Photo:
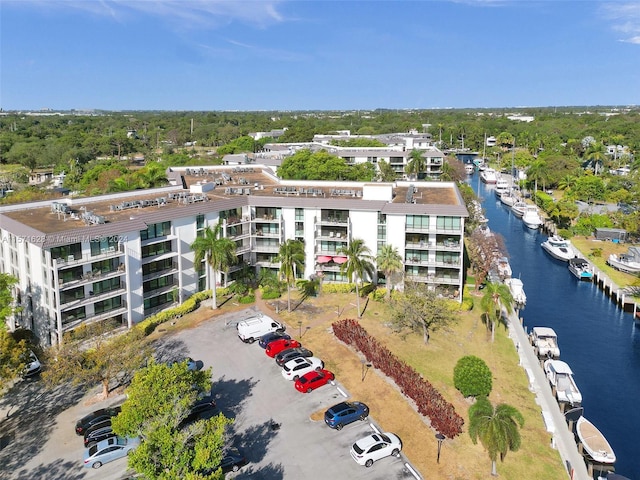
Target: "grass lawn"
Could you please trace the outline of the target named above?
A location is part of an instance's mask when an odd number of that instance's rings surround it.
[[[571,238],[572,244],[590,261],[606,274],[614,282],[621,288],[627,287],[633,285],[638,286],[638,278],[637,276],[621,272],[607,265],[606,262],[610,254],[617,254],[626,253],[631,244],[627,244],[615,243],[607,241],[596,240],[592,237],[584,237],[580,236]],[[640,297],[635,300],[640,302]]]
[[[492,403],[507,403],[519,409],[526,419],[522,432],[522,448],[517,452],[510,452],[503,463],[498,462],[498,472],[502,478],[517,480],[524,478],[563,479],[566,475],[559,453],[550,447],[551,435],[545,431],[539,406],[535,402],[535,396],[529,391],[525,372],[518,365],[518,356],[514,345],[505,328],[496,329],[496,343],[491,343],[489,332],[481,321],[479,309],[460,313],[458,323],[449,329],[432,332],[429,345],[423,345],[421,335],[411,334],[404,336],[393,333],[387,323],[389,307],[383,302],[369,302],[361,322],[364,328],[408,364],[414,367],[439,390],[465,420],[464,432],[454,439],[447,439],[442,448],[440,463],[436,464],[437,442],[426,418],[419,415],[391,381],[373,369],[367,371],[357,353],[334,338],[331,332],[331,323],[342,318],[355,318],[355,294],[324,294],[317,298],[307,299],[295,312],[287,313],[285,301],[280,304],[280,313],[276,315],[273,303],[258,302],[260,306],[289,325],[288,332],[321,357],[355,399],[369,404],[373,416],[383,429],[397,433],[403,441],[405,453],[425,478],[460,479],[484,479],[490,476],[491,461],[481,445],[473,445],[467,432],[469,400],[463,398],[453,386],[453,367],[460,357],[471,354],[483,358],[493,373],[493,390],[490,396]],[[314,412],[312,419],[322,422],[322,412]]]

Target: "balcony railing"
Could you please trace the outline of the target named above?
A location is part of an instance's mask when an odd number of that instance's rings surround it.
[[[178,288],[178,283],[167,285],[150,290],[143,292],[143,298],[146,299],[170,292]]]
[[[68,311],[68,310],[100,301],[126,293],[126,284],[121,282],[118,286],[110,290],[95,294],[91,291],[88,295],[70,301],[65,303],[61,303],[61,311]]]
[[[105,271],[98,270],[85,273],[80,277],[65,281],[62,277],[58,279],[59,285],[61,291],[67,290],[74,287],[100,280],[105,280],[125,273],[125,263],[120,263],[117,269]]]
[[[143,275],[143,281],[146,281],[155,278],[174,273],[178,270],[178,266],[177,262],[171,262],[170,266],[162,269],[147,273],[147,274]]]
[[[79,257],[72,255],[68,256],[66,259],[60,258],[55,259],[55,266],[59,269],[95,261],[110,258],[124,254],[124,246],[120,245],[117,249],[114,245],[96,255],[86,254]]]

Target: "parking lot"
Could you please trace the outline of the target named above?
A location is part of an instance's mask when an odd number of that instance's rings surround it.
[[[405,465],[407,460],[404,456],[383,458],[369,468],[358,465],[350,456],[350,446],[357,440],[372,433],[376,412],[372,411],[368,421],[347,425],[340,431],[329,429],[319,415],[312,416],[345,399],[339,379],[308,394],[297,393],[292,382],[285,380],[274,360],[268,357],[258,344],[244,344],[237,336],[235,325],[237,321],[255,314],[251,309],[206,322],[197,327],[163,339],[157,346],[159,357],[191,357],[212,370],[212,393],[220,410],[235,421],[231,429],[230,442],[243,452],[249,463],[238,472],[228,474],[227,478],[266,480],[291,479],[301,480],[333,479],[411,479],[416,478]],[[123,402],[123,396],[92,404],[82,403],[76,391],[72,404],[58,415],[46,419],[52,424],[39,431],[36,416],[25,420],[29,426],[10,446],[0,451],[0,477],[15,479],[84,479],[119,480],[125,477],[126,463],[124,459],[107,464],[96,470],[82,468],[82,438],[75,435],[74,426],[77,419],[97,408]],[[36,382],[27,386],[36,395]],[[384,426],[375,426],[383,432]]]

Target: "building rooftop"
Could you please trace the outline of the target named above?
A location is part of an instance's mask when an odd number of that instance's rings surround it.
[[[148,190],[143,190],[91,197],[79,197],[0,207],[0,224],[2,228],[33,243],[48,247],[104,236],[117,235],[147,228],[149,224],[190,216],[251,205],[274,207],[322,208],[360,210],[376,210],[385,213],[434,214],[468,216],[463,200],[452,182],[414,182],[378,183],[303,181],[280,180],[266,166],[250,165],[230,167],[174,167],[167,177],[176,185]]]

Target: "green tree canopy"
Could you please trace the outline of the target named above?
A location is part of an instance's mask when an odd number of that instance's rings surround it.
[[[484,290],[483,296],[481,300],[481,307],[487,319],[491,329],[491,338],[493,343],[495,337],[495,325],[501,317],[503,307],[509,313],[513,312],[514,299],[508,286],[504,283],[492,282],[488,282]]]
[[[469,355],[459,359],[454,368],[454,386],[466,397],[471,397],[488,396],[492,389],[492,373],[486,363],[480,357]]]
[[[399,253],[397,248],[392,245],[383,245],[380,249],[376,258],[376,263],[378,270],[384,274],[387,288],[386,297],[388,301],[390,298],[391,290],[393,286],[393,277],[403,271],[403,266],[404,266],[401,255]]]
[[[347,277],[349,282],[355,282],[357,317],[361,318],[360,305],[360,301],[358,281],[363,281],[366,274],[372,279],[375,272],[371,250],[365,245],[364,240],[355,238],[346,246],[341,247],[337,250],[338,255],[346,255],[347,261],[340,265],[340,272]]]
[[[436,292],[427,288],[425,284],[410,282],[405,282],[404,292],[394,295],[391,304],[391,321],[396,331],[411,331],[422,334],[424,343],[428,344],[430,333],[446,326],[456,321],[457,317],[451,301],[438,297]]]
[[[304,249],[304,245],[300,240],[289,239],[285,243],[281,244],[277,260],[280,264],[280,276],[287,283],[288,303],[288,311],[291,312],[291,304],[290,291],[291,285],[295,280],[297,273],[301,271],[304,267],[305,256]]]

